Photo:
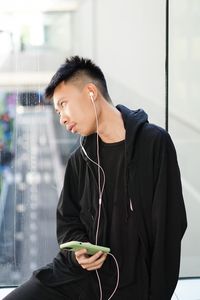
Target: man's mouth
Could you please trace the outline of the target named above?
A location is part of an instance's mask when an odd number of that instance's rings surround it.
[[[76,124],[70,124],[72,125],[67,125],[67,129],[68,131],[72,131],[72,130],[75,125]]]

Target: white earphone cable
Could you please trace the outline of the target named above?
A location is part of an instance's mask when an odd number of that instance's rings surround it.
[[[104,191],[105,185],[105,173],[103,169],[100,164],[99,147],[99,136],[98,138],[99,127],[97,113],[93,97],[90,93],[90,95],[95,112],[96,126],[96,138],[97,162],[96,162],[89,157],[83,145],[82,146],[81,135],[80,138],[80,145],[84,153],[88,159],[98,167],[98,180],[99,200],[99,206],[97,224],[95,240],[95,243],[97,246],[98,242],[98,238],[100,222],[101,212],[102,196]],[[119,266],[117,261],[114,255],[110,253],[108,254],[112,257],[113,257],[114,260],[116,265],[117,271],[117,280],[115,288],[108,300],[110,300],[112,298],[116,291],[118,287],[119,281]],[[99,285],[100,296],[100,300],[104,299],[103,298],[102,287],[100,277],[97,269],[96,272],[96,273]],[[101,186],[101,176],[100,171],[102,171],[103,178],[102,189]]]
[[[110,254],[111,258],[112,256],[116,265],[117,273],[117,277],[116,284],[115,288],[112,293],[108,299],[109,300],[113,297],[118,287],[119,283],[120,274],[119,270],[119,266],[117,260],[113,254],[112,253],[108,253],[109,256]]]

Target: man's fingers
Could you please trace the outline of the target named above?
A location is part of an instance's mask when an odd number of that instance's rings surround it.
[[[80,249],[82,250],[75,251],[75,255],[77,259],[85,254],[87,254],[87,250],[85,249]]]
[[[101,267],[105,260],[107,255],[105,254],[99,253],[100,257],[99,255],[97,259],[97,257],[95,254],[95,257],[93,256],[88,259],[82,260],[80,263],[83,268],[88,270],[92,270],[97,269]],[[92,257],[92,261],[91,259]]]
[[[95,262],[94,263],[87,266],[85,266],[85,270],[86,269],[89,271],[96,270],[101,268],[106,258],[106,255],[103,255],[100,259]]]
[[[82,266],[82,264],[86,264],[88,265],[93,263],[99,259],[102,255],[103,253],[100,251],[96,253],[92,256],[84,256],[86,255],[80,256],[79,262]]]
[[[89,271],[92,270],[99,269],[102,265],[104,262],[107,256],[108,255],[100,251],[91,256],[88,255],[86,249],[82,249],[77,251],[76,250],[75,255],[76,259],[83,269],[85,269]]]

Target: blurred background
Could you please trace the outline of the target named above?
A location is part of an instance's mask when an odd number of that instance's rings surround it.
[[[44,89],[59,66],[63,63],[65,58],[75,54],[93,59],[103,70],[113,102],[127,105],[133,109],[143,108],[148,114],[150,121],[164,127],[168,124],[170,134],[175,144],[182,176],[183,189],[188,219],[188,228],[183,240],[180,276],[185,278],[200,277],[200,223],[199,219],[200,205],[200,187],[198,174],[200,167],[200,106],[199,102],[200,84],[200,0],[179,0],[169,1],[169,14],[166,20],[166,1],[154,0],[128,0],[124,1],[106,0],[37,0],[29,2],[21,0],[0,0],[0,286],[8,286],[17,285],[29,278],[33,270],[51,261],[58,249],[56,241],[55,212],[63,181],[63,176],[69,153],[77,144],[78,136],[68,133],[62,128],[50,102],[43,97]],[[166,79],[166,61],[169,70],[168,85]],[[168,50],[166,43],[167,31],[169,36]]]

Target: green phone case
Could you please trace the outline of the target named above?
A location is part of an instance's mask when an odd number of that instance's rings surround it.
[[[87,249],[87,254],[90,255],[94,255],[96,252],[101,251],[107,253],[111,252],[110,251],[110,248],[96,245],[86,242],[70,241],[71,242],[67,242],[60,245],[60,249],[72,251],[76,251],[82,249]]]

